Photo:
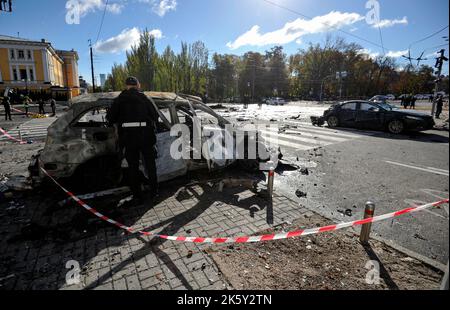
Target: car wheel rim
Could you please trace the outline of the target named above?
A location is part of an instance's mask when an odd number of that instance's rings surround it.
[[[338,123],[338,121],[336,117],[331,117],[328,119],[328,123],[330,127],[336,127]]]
[[[401,133],[403,130],[403,124],[399,121],[395,121],[390,123],[389,128],[392,133]]]

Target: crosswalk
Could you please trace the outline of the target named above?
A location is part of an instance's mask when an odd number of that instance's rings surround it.
[[[281,130],[274,128],[267,128],[261,131],[263,137],[268,143],[297,150],[309,150],[317,148],[362,138],[366,136],[371,136],[375,134],[374,132],[351,130],[340,130],[323,127],[316,127],[311,124],[304,122],[284,122],[290,125]]]
[[[12,136],[13,138],[18,139],[24,140],[31,139],[45,139],[47,135],[47,130],[50,125],[57,119],[49,116],[49,118],[38,119],[34,119],[22,124],[15,128],[8,130],[8,134]],[[10,139],[5,136],[0,136],[0,141],[4,141]]]
[[[297,150],[310,150],[318,147],[322,147],[344,142],[362,138],[366,136],[370,136],[375,134],[374,132],[351,130],[333,129],[326,127],[316,127],[309,123],[298,121],[286,121],[282,123],[289,126],[283,128],[281,131],[276,128],[267,127],[266,129],[260,130],[265,141],[272,144]],[[8,134],[17,139],[27,140],[28,139],[45,139],[47,135],[47,129],[57,118],[46,118],[44,119],[34,119],[8,131]],[[8,140],[6,136],[1,136],[0,141]]]

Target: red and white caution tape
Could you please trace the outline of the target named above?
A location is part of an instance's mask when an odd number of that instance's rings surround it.
[[[194,243],[250,243],[284,239],[309,235],[339,230],[345,228],[363,225],[365,224],[378,222],[410,213],[418,212],[430,208],[449,203],[449,199],[420,206],[411,207],[398,211],[370,218],[350,222],[315,228],[294,231],[285,233],[264,235],[260,236],[226,237],[221,238],[201,237],[170,236],[157,234],[140,230],[136,230],[120,223],[100,213],[88,205],[72,193],[67,190],[56,181],[45,169],[41,168],[44,173],[70,197],[81,206],[102,220],[114,225],[131,233],[138,233],[145,236],[151,236],[163,239],[174,241]]]
[[[16,138],[12,136],[7,132],[1,128],[0,129],[0,133],[4,136],[5,136],[11,140],[15,142],[17,142],[21,144],[26,144],[28,143],[24,141]]]
[[[11,108],[13,111],[21,113],[26,113],[26,112],[16,108]],[[28,112],[28,114],[33,115],[38,115],[38,113],[30,112]]]

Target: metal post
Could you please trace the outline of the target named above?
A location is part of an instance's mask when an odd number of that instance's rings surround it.
[[[367,244],[369,240],[370,236],[371,229],[372,223],[369,223],[362,225],[360,236],[360,240],[362,244]],[[375,210],[375,203],[368,201],[365,206],[364,219],[372,218],[374,216]]]
[[[20,129],[18,130],[19,140],[23,141],[22,140],[21,129],[20,131]]]
[[[274,179],[275,173],[273,168],[270,169],[268,173],[268,185],[267,185],[269,197],[271,198],[273,197],[274,183]]]
[[[445,274],[442,281],[441,286],[441,290],[449,290],[449,261],[446,268]]]

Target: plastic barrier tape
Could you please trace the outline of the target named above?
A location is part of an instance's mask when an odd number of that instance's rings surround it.
[[[45,175],[46,175],[71,198],[81,206],[99,218],[131,233],[138,233],[145,236],[150,236],[173,241],[196,243],[248,243],[291,238],[339,230],[340,229],[377,222],[385,220],[410,213],[418,212],[426,209],[444,204],[449,203],[449,199],[420,206],[411,207],[398,211],[366,219],[343,223],[322,227],[295,231],[283,233],[258,236],[226,237],[221,238],[201,237],[168,236],[137,230],[122,224],[100,213],[88,205],[72,193],[67,190],[54,179],[45,169],[41,168]]]
[[[28,143],[24,141],[13,137],[11,135],[1,128],[0,129],[0,133],[5,136],[11,140],[15,142],[17,142],[21,144],[26,144]]]

